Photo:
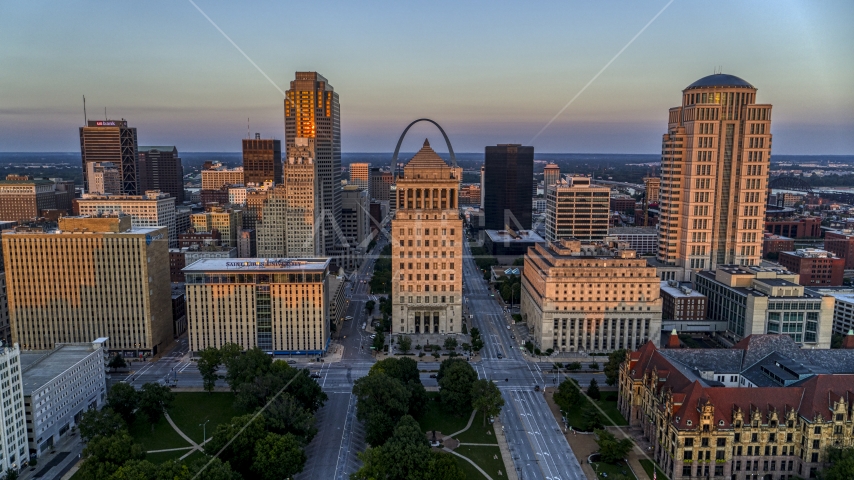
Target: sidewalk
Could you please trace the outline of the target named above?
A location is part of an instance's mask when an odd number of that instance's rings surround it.
[[[20,473],[19,480],[29,480],[37,477],[43,479],[51,479],[70,478],[76,470],[73,468],[78,462],[84,446],[80,439],[79,434],[73,436],[69,433],[64,437],[54,446],[53,453],[47,452],[40,457],[36,466],[23,469]]]
[[[508,444],[504,432],[504,428],[497,417],[493,422],[493,427],[505,467],[505,472],[507,476],[508,480],[518,480],[518,476]]]

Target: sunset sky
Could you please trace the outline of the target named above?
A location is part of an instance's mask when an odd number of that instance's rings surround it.
[[[854,154],[854,2],[705,2],[674,0],[540,136],[534,137],[669,1],[619,2],[283,2],[193,0],[283,91],[297,70],[314,70],[325,76],[340,95],[343,151],[348,152],[391,152],[400,133],[411,120],[426,116],[442,124],[458,152],[480,152],[485,145],[500,143],[534,144],[537,152],[659,153],[669,108],[679,104],[682,88],[720,67],[758,87],[758,102],[773,104],[774,154]],[[79,151],[78,127],[83,124],[82,95],[86,95],[89,118],[123,118],[138,129],[140,144],[175,144],[180,151],[238,151],[248,127],[266,137],[283,138],[283,96],[188,0],[147,0],[143,2],[5,2],[0,11],[0,151]],[[403,150],[415,151],[425,136],[439,139],[428,124],[419,124],[408,137]]]

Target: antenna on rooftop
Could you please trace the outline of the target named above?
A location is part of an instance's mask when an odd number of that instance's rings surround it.
[[[105,121],[108,120],[107,113],[107,109],[106,107],[104,108],[105,112]]]
[[[85,95],[83,95],[83,100],[84,118],[84,126],[87,125],[88,121],[88,119],[86,111],[86,104]]]
[[[247,117],[247,139],[251,138],[250,130],[250,126],[249,117]]]

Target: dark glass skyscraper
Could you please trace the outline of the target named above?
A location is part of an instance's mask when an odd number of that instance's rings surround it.
[[[140,193],[150,190],[157,190],[166,193],[175,198],[176,204],[181,204],[184,200],[183,169],[182,163],[175,146],[139,146],[139,187]]]
[[[80,140],[85,190],[89,191],[88,179],[84,173],[88,171],[87,164],[94,162],[111,162],[120,167],[122,178],[122,193],[132,195],[142,193],[139,188],[138,177],[138,157],[137,130],[127,126],[127,120],[93,120],[87,122],[87,127],[80,127]]]
[[[496,146],[487,146],[485,150],[485,197],[484,201],[485,229],[502,230],[508,228],[516,230],[529,230],[532,225],[532,201],[531,188],[533,176],[533,167],[534,147],[515,144],[500,144]]]
[[[253,183],[261,186],[265,181],[271,180],[278,184],[283,181],[283,167],[281,145],[281,140],[265,139],[261,139],[260,134],[256,133],[255,139],[243,139],[243,160],[244,184]]]

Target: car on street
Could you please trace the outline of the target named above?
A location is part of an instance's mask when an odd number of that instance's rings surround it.
[[[437,374],[430,374],[429,377],[430,378],[434,379],[437,378]]]
[[[320,374],[316,372],[312,372],[310,375],[311,378],[316,378],[314,379],[321,378],[321,376]]]
[[[288,361],[287,359],[287,364],[295,364],[298,362],[294,361],[296,360],[290,359]]]
[[[537,392],[541,391],[540,390],[540,386],[539,385],[535,385],[534,391]]]
[[[511,339],[515,339],[515,335],[512,335],[511,333],[510,337]]]
[[[348,321],[353,320],[353,317],[351,316],[346,316],[345,319],[345,321]]]
[[[371,334],[370,337],[372,339],[374,339],[376,336],[376,334]]]
[[[507,324],[507,329],[509,330],[512,328],[508,325]]]

